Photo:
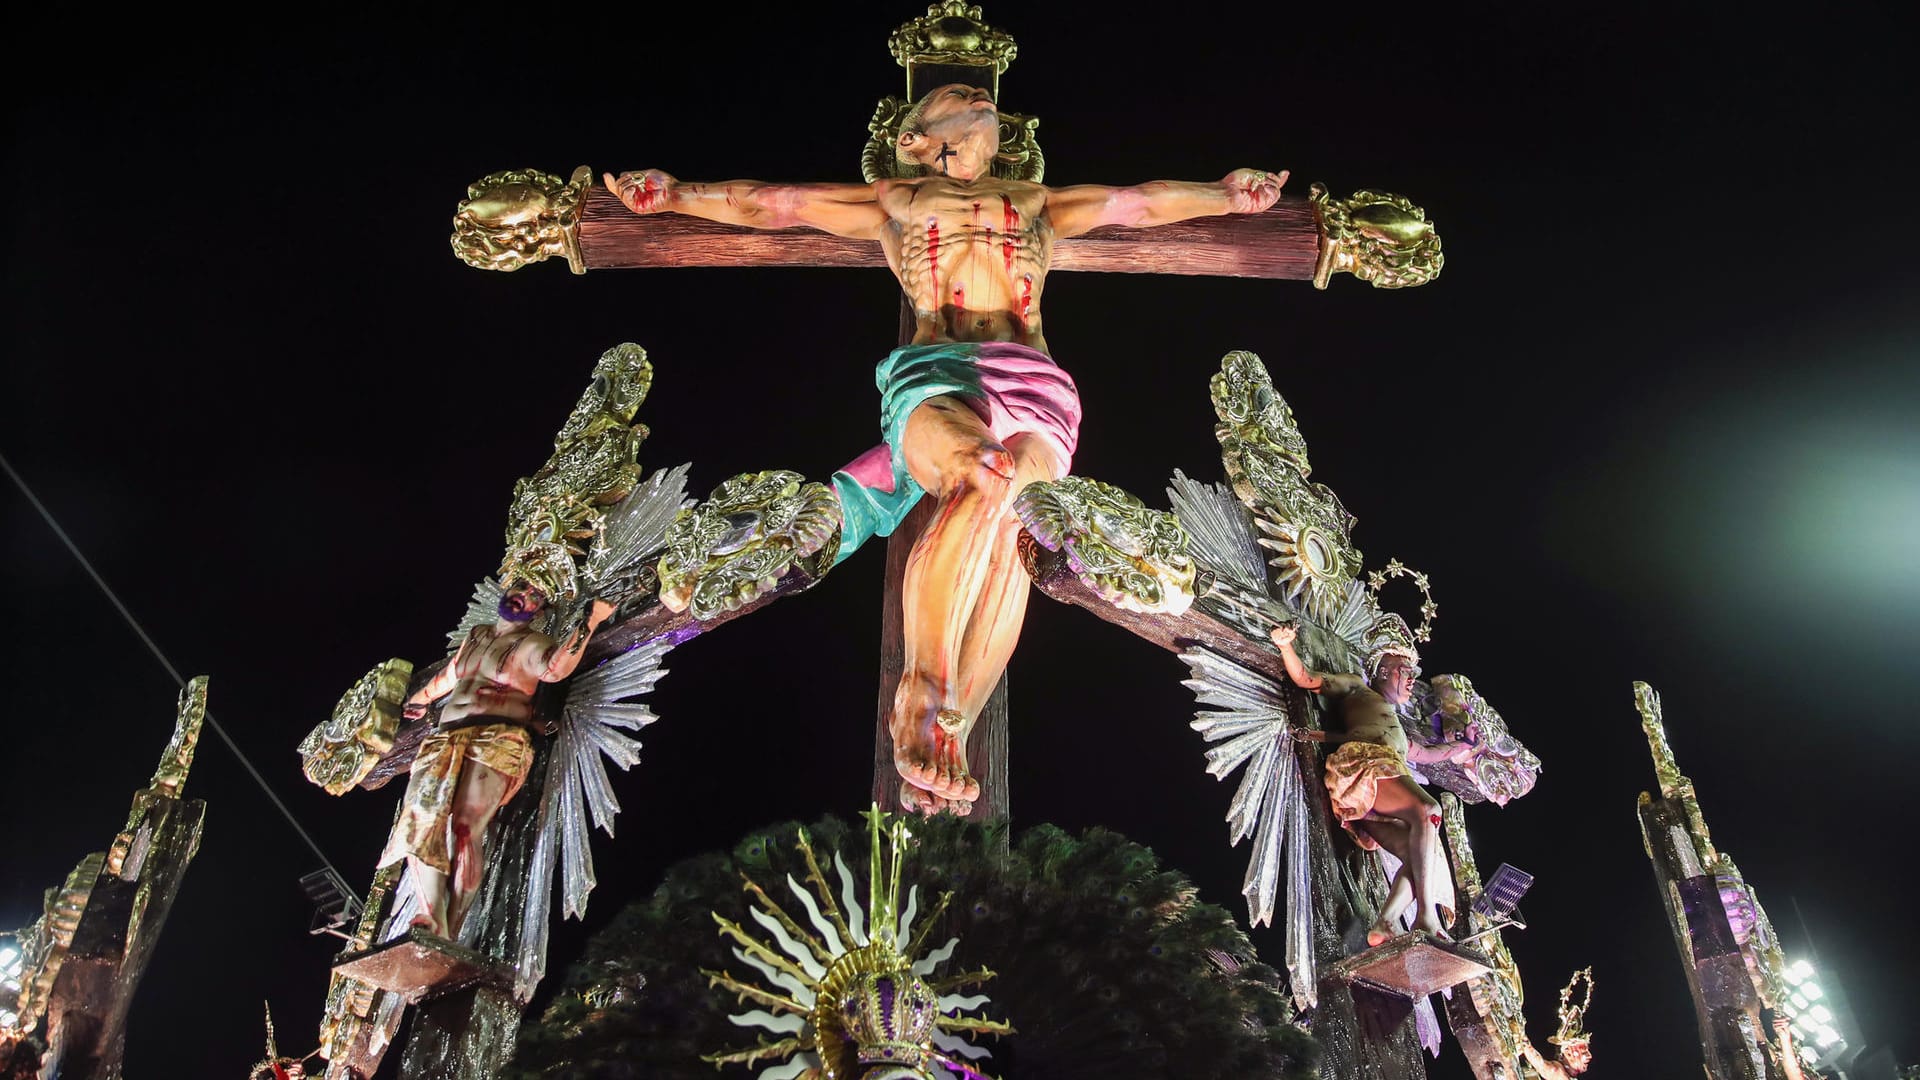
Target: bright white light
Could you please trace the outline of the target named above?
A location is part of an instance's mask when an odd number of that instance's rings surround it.
[[[1819,1056],[1817,1052],[1810,1047],[1802,1046],[1800,1049],[1800,1055],[1809,1065],[1817,1063]]]
[[[1810,1011],[1810,1014],[1815,1021],[1823,1025],[1830,1024],[1833,1018],[1831,1011],[1825,1005],[1814,1005]]]
[[[1817,983],[1810,981],[1799,987],[1799,992],[1805,995],[1808,1000],[1818,1000],[1823,996],[1823,992],[1821,988]]]
[[[1814,973],[1812,965],[1807,961],[1803,959],[1792,964],[1788,970],[1788,977],[1793,983],[1798,984],[1812,977]]]
[[[0,1028],[11,1028],[16,1024],[19,1019],[17,1013],[9,1010],[0,1010]]]
[[[1796,1013],[1805,1011],[1809,1005],[1809,999],[1802,996],[1800,992],[1796,992],[1791,995],[1790,1000],[1794,1006]]]
[[[11,964],[14,959],[18,956],[18,950],[13,946],[10,945],[0,946],[0,966]]]
[[[1821,1028],[1815,1036],[1816,1043],[1824,1050],[1840,1040],[1840,1036],[1831,1026]]]

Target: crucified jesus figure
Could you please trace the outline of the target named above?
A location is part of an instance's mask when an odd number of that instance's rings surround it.
[[[833,477],[843,514],[841,559],[871,535],[888,535],[924,492],[937,499],[935,516],[912,548],[903,586],[904,668],[889,723],[907,809],[968,813],[981,788],[966,766],[966,737],[1012,656],[1029,593],[1015,546],[1020,526],[1010,507],[1026,484],[1065,477],[1077,439],[1080,408],[1073,381],[1050,358],[1042,327],[1041,300],[1054,240],[1109,225],[1148,227],[1204,216],[1265,211],[1277,201],[1287,173],[1242,169],[1215,183],[1155,181],[1127,188],[1093,185],[1055,188],[990,175],[999,147],[999,115],[987,90],[950,84],[925,95],[905,117],[897,155],[928,170],[925,176],[863,184],[683,183],[657,169],[604,176],[606,186],[636,213],[678,212],[730,225],[770,229],[807,226],[845,237],[878,241],[914,310],[915,337],[878,366],[884,441]]]

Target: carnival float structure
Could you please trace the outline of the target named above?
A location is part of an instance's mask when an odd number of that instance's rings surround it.
[[[1109,1075],[1413,1078],[1442,1043],[1439,1013],[1482,1080],[1579,1075],[1590,1060],[1590,969],[1566,985],[1550,1057],[1528,1038],[1520,973],[1503,941],[1528,876],[1508,866],[1483,877],[1469,841],[1467,810],[1528,794],[1542,767],[1464,674],[1419,675],[1418,658],[1438,611],[1425,575],[1393,559],[1368,565],[1340,497],[1312,478],[1307,444],[1260,357],[1230,351],[1205,387],[1223,468],[1218,482],[1172,471],[1167,512],[1070,467],[1081,414],[1073,380],[1052,362],[1040,322],[1048,271],[1213,275],[1404,288],[1432,281],[1444,264],[1435,226],[1406,198],[1381,192],[1286,194],[1287,173],[1243,168],[1216,182],[1047,188],[1037,119],[1000,108],[1015,41],[962,0],[941,0],[888,39],[907,85],[875,107],[855,183],[687,183],[661,171],[496,172],[470,186],[454,217],[453,251],[473,267],[506,271],[557,258],[577,274],[638,267],[887,266],[903,286],[900,347],[880,365],[883,444],[824,479],[770,467],[688,496],[694,466],[648,469],[640,462],[654,361],[632,342],[607,349],[547,457],[512,488],[499,570],[477,584],[438,661],[377,663],[299,747],[308,779],[335,795],[405,783],[366,901],[339,912],[345,945],[324,995],[318,1053],[328,1078],[367,1080],[383,1067],[409,1078],[732,1075],[770,1080]],[[594,940],[538,1018],[523,1016],[545,979],[552,920],[583,913],[595,884],[591,831],[611,832],[620,809],[608,766],[633,767],[668,654],[770,604],[810,591],[874,536],[890,536],[873,788],[847,801],[865,820],[777,826],[676,868]],[[1223,805],[1229,844],[1248,842],[1246,921],[1279,929],[1280,953],[1264,964],[1238,924],[1148,851],[1109,833],[1011,827],[1005,784],[1010,718],[1002,676],[1032,586],[1183,660],[1206,772],[1235,784]],[[1698,1001],[1709,1073],[1717,1078],[1796,1077],[1802,1060],[1760,1028],[1759,1006],[1784,1000],[1779,953],[1753,894],[1711,842],[1642,687],[1663,797],[1642,797],[1641,819]],[[74,981],[101,898],[135,886],[161,911],[172,884],[145,881],[127,851],[175,851],[172,882],[190,857],[200,805],[178,801],[191,733],[111,851],[82,865],[31,937],[35,976],[8,1031],[59,1032],[60,980]],[[303,1076],[308,1066],[277,1054],[269,1021],[268,1053],[255,1075]],[[1395,580],[1421,595],[1411,622],[1381,604]],[[181,716],[205,705],[199,682]],[[75,1059],[79,1035],[52,1047]]]

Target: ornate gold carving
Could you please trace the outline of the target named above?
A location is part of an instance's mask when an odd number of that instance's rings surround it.
[[[1015,501],[1014,510],[1035,540],[1053,552],[1065,548],[1070,566],[1088,588],[1122,610],[1180,614],[1193,604],[1196,565],[1187,551],[1188,537],[1173,514],[1151,509],[1122,489],[1094,480],[1072,476],[1056,481],[1029,484]]]
[[[516,483],[506,531],[507,554],[499,573],[501,585],[510,587],[516,578],[532,584],[553,600],[571,599],[579,590],[573,556],[582,555],[608,507],[626,497],[639,482],[638,450],[649,429],[632,421],[652,385],[652,368],[642,347],[625,342],[601,355],[589,385],[555,439],[555,451],[537,473]]]
[[[1541,767],[1539,759],[1510,733],[1501,715],[1475,690],[1466,675],[1440,674],[1431,679],[1433,702],[1445,737],[1456,739],[1470,727],[1485,750],[1468,764],[1438,763],[1422,766],[1427,771],[1444,775],[1457,770],[1484,798],[1500,806],[1531,791]],[[1444,779],[1435,782],[1448,785]]]
[[[667,550],[659,562],[660,600],[673,611],[691,610],[697,619],[707,619],[736,608],[771,591],[797,560],[825,552],[821,564],[830,563],[841,524],[839,502],[827,485],[807,482],[798,473],[774,470],[735,476],[715,489],[707,502],[678,513],[667,537]]]
[[[1715,848],[1695,793],[1693,782],[1680,771],[1664,727],[1660,697],[1649,684],[1637,680],[1633,685],[1636,705],[1652,754],[1663,797],[1679,803],[1699,859],[1705,869],[1711,872],[1721,869],[1722,858]]]
[[[367,1024],[373,1019],[381,990],[335,971],[331,977],[320,1026],[320,1057],[331,1062],[345,1062],[352,1054],[354,1045]],[[397,862],[377,871],[370,886],[366,904],[344,953],[364,952],[372,948],[388,911],[388,902],[405,869],[404,862]]]
[[[578,230],[587,192],[595,182],[591,167],[577,167],[568,180],[536,170],[511,170],[492,173],[470,186],[453,219],[452,247],[458,257],[472,267],[510,272],[557,255],[565,257],[574,274],[585,274],[586,268],[578,241]]]
[[[992,67],[995,77],[1004,73],[1018,52],[1013,36],[982,22],[982,7],[959,0],[940,0],[928,6],[927,15],[898,26],[889,37],[888,46],[900,66],[910,70],[917,65],[927,64]]]
[[[1499,1043],[1501,1056],[1510,1062],[1518,1062],[1525,1039],[1524,988],[1517,965],[1498,930],[1492,930],[1476,940],[1475,948],[1493,960],[1493,973],[1468,982],[1467,990],[1478,1012],[1488,1020],[1488,1027]],[[1459,798],[1448,791],[1439,795],[1459,896],[1468,916],[1468,933],[1486,932],[1492,923],[1470,907],[1473,899],[1484,889],[1464,822],[1464,809]]]
[[[1317,618],[1327,618],[1348,600],[1347,583],[1355,579],[1362,565],[1361,554],[1348,539],[1354,519],[1327,486],[1307,481],[1310,470],[1307,448],[1288,405],[1276,391],[1258,355],[1239,350],[1224,356],[1219,373],[1211,380],[1211,395],[1220,423],[1215,427],[1228,479],[1236,494],[1254,513],[1262,547],[1273,553],[1269,560],[1281,598],[1297,610],[1302,609]]]
[[[896,148],[903,120],[913,104],[891,94],[879,102],[868,126],[870,136],[861,156],[862,175],[866,182],[926,175],[926,167],[899,160]],[[1010,113],[1000,113],[999,150],[993,162],[993,175],[1002,179],[1039,183],[1044,181],[1045,159],[1035,134],[1040,118]]]
[[[209,680],[207,676],[195,676],[179,693],[176,721],[171,738],[150,781],[149,788],[159,794],[179,799],[192,763],[205,716]]]
[[[11,1025],[0,1025],[0,1034],[34,1032],[45,1013],[52,988],[63,965],[81,917],[91,899],[91,892],[104,869],[106,853],[94,852],[81,859],[59,889],[48,889],[43,896],[43,915],[30,926],[14,934],[20,953],[20,972],[13,978],[18,984],[17,997],[10,1007],[17,1017]]]
[[[307,779],[336,796],[353,789],[392,748],[401,719],[414,665],[403,659],[395,658],[375,667],[355,683],[338,702],[330,719],[315,727],[298,745]]]
[[[755,899],[754,921],[768,933],[765,941],[715,912],[721,935],[739,944],[734,953],[761,971],[772,988],[739,979],[724,971],[702,971],[711,984],[762,1008],[728,1017],[734,1023],[788,1036],[745,1049],[701,1056],[713,1064],[754,1064],[762,1060],[793,1060],[794,1066],[772,1072],[843,1080],[866,1073],[865,1065],[882,1063],[912,1072],[887,1070],[887,1076],[924,1075],[940,1066],[976,1076],[934,1047],[935,1033],[1011,1034],[1011,1025],[970,1014],[988,1001],[985,995],[960,996],[949,992],[985,984],[995,973],[985,969],[930,980],[936,957],[920,958],[927,937],[953,896],[945,892],[931,911],[916,921],[917,897],[909,896],[903,917],[900,895],[902,867],[912,847],[905,823],[873,809],[868,812],[870,850],[866,912],[861,911],[848,865],[837,853],[833,861],[848,910],[843,913],[821,871],[806,831],[800,831],[797,847],[807,862],[809,894],[789,876],[786,884],[802,899],[810,930],[772,900],[762,885],[743,874],[746,889]],[[951,953],[952,940],[940,952]]]
[[[1332,200],[1325,186],[1317,183],[1311,186],[1310,198],[1315,207],[1321,242],[1314,282],[1317,288],[1325,289],[1333,273],[1348,272],[1378,288],[1399,288],[1426,284],[1438,276],[1444,263],[1440,239],[1421,209],[1400,195],[1362,190],[1345,200]]]

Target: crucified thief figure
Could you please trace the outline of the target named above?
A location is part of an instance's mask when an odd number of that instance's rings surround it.
[[[423,741],[413,763],[401,811],[380,861],[382,867],[404,858],[422,907],[413,924],[449,940],[456,938],[484,874],[484,836],[495,815],[522,787],[535,756],[529,733],[537,726],[532,699],[541,682],[559,682],[573,673],[595,628],[613,612],[613,605],[594,599],[587,622],[562,642],[531,628],[550,601],[543,590],[516,580],[499,600],[497,622],[474,627],[446,665],[405,702],[405,716],[412,721],[424,718],[430,701],[447,696],[434,729]]]
[[[1125,188],[1094,185],[1057,188],[991,176],[999,145],[999,115],[987,90],[950,84],[927,93],[907,114],[897,144],[898,157],[928,170],[925,176],[863,184],[683,183],[658,170],[605,175],[606,186],[636,213],[678,212],[730,225],[769,229],[806,225],[843,237],[878,241],[915,312],[915,337],[878,365],[884,441],[833,476],[844,519],[839,555],[843,559],[870,536],[890,534],[925,491],[937,498],[936,513],[911,550],[903,587],[904,667],[889,723],[906,809],[968,813],[981,788],[966,766],[967,734],[1012,656],[1029,593],[1016,548],[1019,523],[1009,508],[1026,484],[1065,477],[1077,441],[1080,407],[1073,380],[1051,360],[1042,330],[1041,299],[1054,240],[1109,225],[1148,227],[1204,216],[1265,211],[1277,201],[1287,173],[1242,169],[1212,183],[1158,181]]]
[[[1295,729],[1296,738],[1342,744],[1325,759],[1325,780],[1335,813],[1364,848],[1384,848],[1402,864],[1367,938],[1370,947],[1379,945],[1400,933],[1396,920],[1410,903],[1416,904],[1413,927],[1450,941],[1446,928],[1453,903],[1451,873],[1440,846],[1438,827],[1442,820],[1440,806],[1411,776],[1406,763],[1466,762],[1481,751],[1475,743],[1411,747],[1398,719],[1395,708],[1409,701],[1418,659],[1408,650],[1390,646],[1375,657],[1371,685],[1354,675],[1317,673],[1307,668],[1293,647],[1298,627],[1287,625],[1270,631],[1293,683],[1338,704],[1345,732]]]

